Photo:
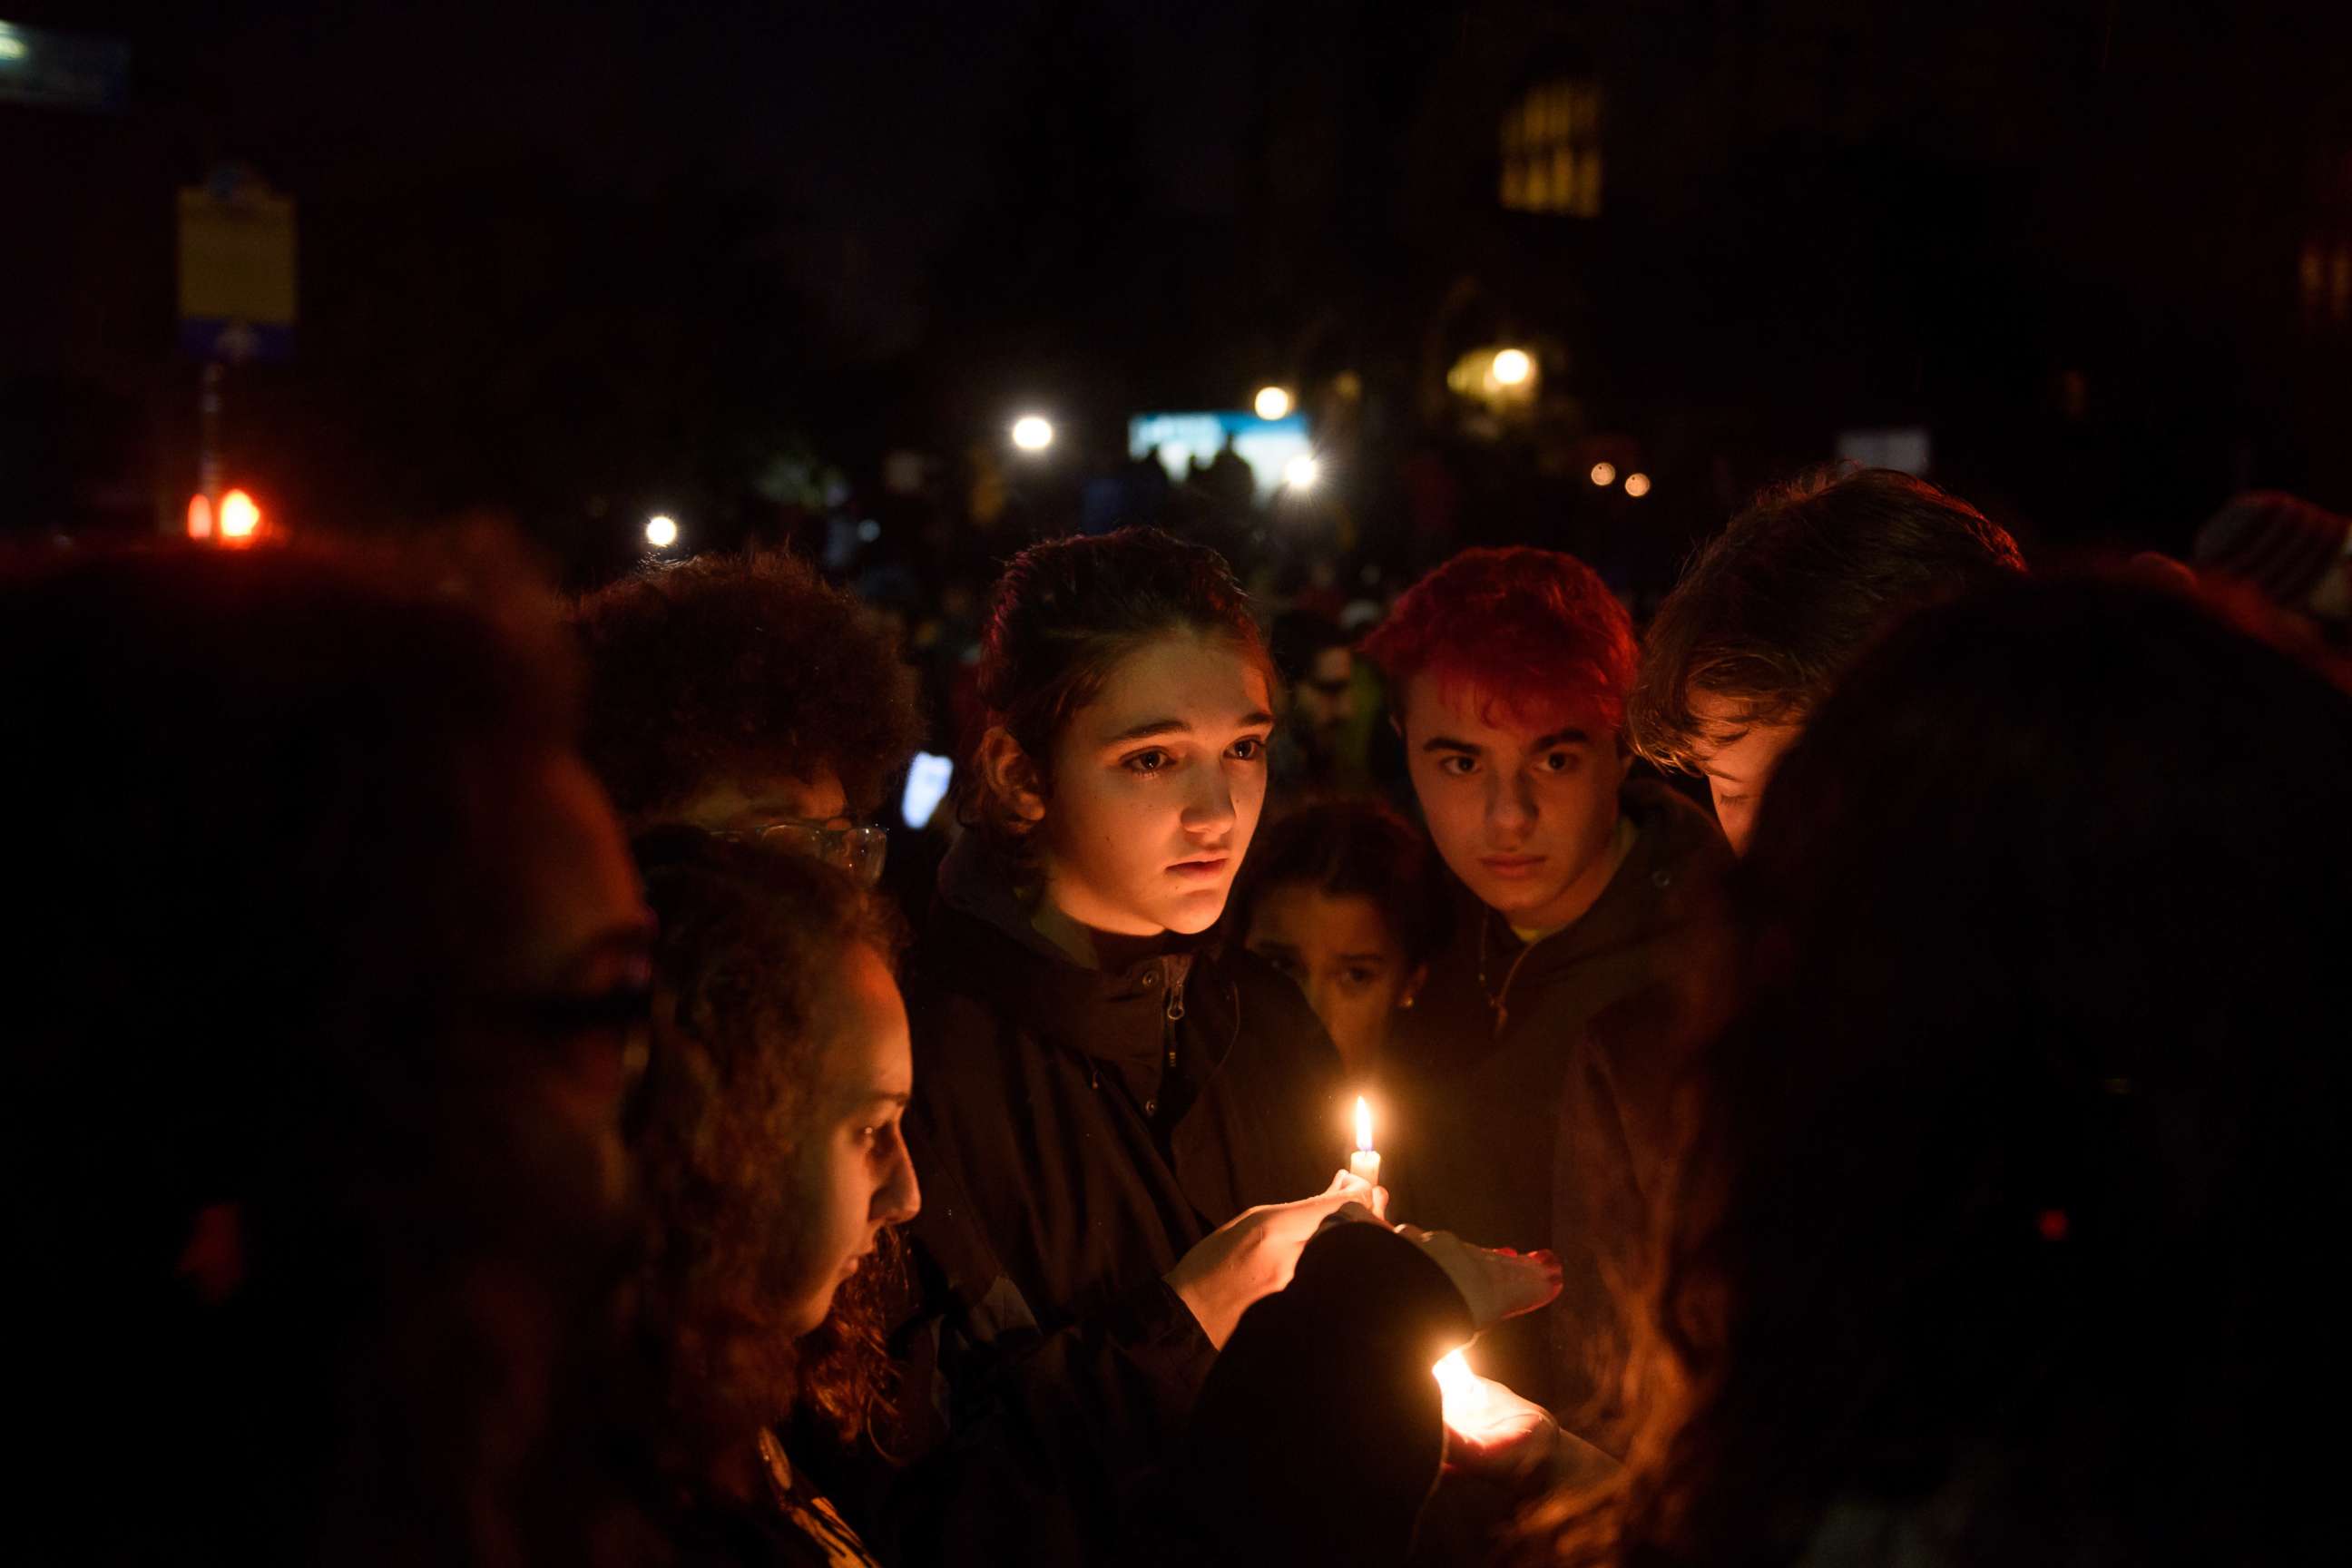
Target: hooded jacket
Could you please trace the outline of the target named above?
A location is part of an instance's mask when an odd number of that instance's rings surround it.
[[[942,868],[940,901],[909,964],[908,1000],[917,1074],[908,1133],[926,1201],[911,1230],[920,1303],[898,1342],[936,1363],[934,1395],[947,1419],[954,1479],[909,1555],[973,1561],[1099,1561],[1111,1539],[1125,1488],[1168,1455],[1216,1353],[1164,1276],[1192,1247],[1245,1208],[1319,1193],[1347,1153],[1337,1054],[1297,986],[1248,953],[1177,940],[1099,971],[1077,964],[1034,932],[1016,896],[1011,869],[967,837]]]
[[[1556,1236],[1553,1191],[1562,1131],[1563,1091],[1594,1017],[1630,996],[1679,984],[1694,972],[1685,950],[1707,923],[1731,856],[1711,817],[1664,784],[1639,779],[1623,787],[1620,807],[1638,828],[1635,843],[1599,899],[1577,922],[1532,944],[1521,942],[1502,918],[1457,884],[1457,928],[1393,1043],[1391,1208],[1394,1217],[1429,1228],[1446,1228],[1480,1246],[1531,1248],[1580,1239]],[[1581,1246],[1564,1247],[1565,1303],[1501,1326],[1482,1340],[1475,1368],[1559,1413],[1574,1430],[1576,1407],[1589,1390],[1564,1386],[1557,1317],[1601,1297],[1596,1264]]]

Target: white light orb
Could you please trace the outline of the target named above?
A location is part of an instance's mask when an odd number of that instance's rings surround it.
[[[1286,466],[1284,476],[1285,484],[1292,489],[1302,491],[1312,489],[1320,478],[1319,463],[1312,456],[1301,455],[1290,459]]]
[[[1051,422],[1041,416],[1028,415],[1016,419],[1011,429],[1011,438],[1015,447],[1027,452],[1041,452],[1051,445],[1055,437],[1055,430]]]
[[[646,524],[645,536],[648,543],[656,549],[667,549],[676,543],[679,533],[678,525],[673,518],[666,514],[653,516]]]
[[[1507,348],[1496,353],[1493,362],[1493,375],[1497,384],[1504,386],[1516,386],[1525,384],[1532,374],[1534,366],[1530,355],[1517,348]]]
[[[1282,419],[1291,412],[1294,401],[1291,393],[1284,386],[1269,384],[1260,388],[1255,395],[1254,407],[1259,418],[1270,421]]]
[[[261,518],[260,510],[253,499],[242,489],[232,489],[222,499],[218,510],[218,529],[223,539],[239,540],[249,539],[257,532]]]

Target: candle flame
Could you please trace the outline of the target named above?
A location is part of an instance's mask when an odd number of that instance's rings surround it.
[[[1355,1133],[1357,1149],[1370,1153],[1373,1149],[1371,1114],[1366,1099],[1359,1095],[1355,1107]]]
[[[1451,1433],[1465,1441],[1481,1447],[1508,1440],[1528,1406],[1499,1385],[1491,1384],[1469,1368],[1463,1349],[1457,1349],[1434,1364],[1432,1371],[1441,1389],[1442,1420]]]

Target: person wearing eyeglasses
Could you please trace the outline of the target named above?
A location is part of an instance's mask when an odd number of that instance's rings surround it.
[[[583,598],[574,616],[590,665],[585,752],[634,832],[677,825],[818,857],[874,885],[883,873],[887,832],[871,822],[887,779],[908,761],[921,735],[915,674],[854,595],[825,584],[807,563],[782,552],[704,556],[648,569]]]

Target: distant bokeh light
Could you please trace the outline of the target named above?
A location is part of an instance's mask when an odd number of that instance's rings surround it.
[[[1627,476],[1623,485],[1624,492],[1630,497],[1638,499],[1649,493],[1652,487],[1651,479],[1644,473],[1635,472]]]
[[[1612,463],[1602,461],[1594,464],[1590,472],[1591,480],[1596,486],[1605,488],[1613,483],[1616,478],[1616,470]]]
[[[249,540],[257,532],[261,520],[261,510],[257,502],[242,489],[232,489],[222,498],[218,510],[218,529],[223,540]]]
[[[1034,453],[1045,450],[1054,441],[1055,430],[1050,421],[1040,416],[1029,415],[1018,418],[1012,426],[1011,437],[1014,446],[1022,450]]]
[[[676,543],[680,532],[675,520],[665,514],[652,517],[646,525],[645,535],[649,544],[657,549],[667,549]]]
[[[1254,409],[1261,419],[1276,420],[1286,417],[1293,406],[1293,396],[1287,389],[1280,385],[1269,384],[1260,388],[1255,395]]]

